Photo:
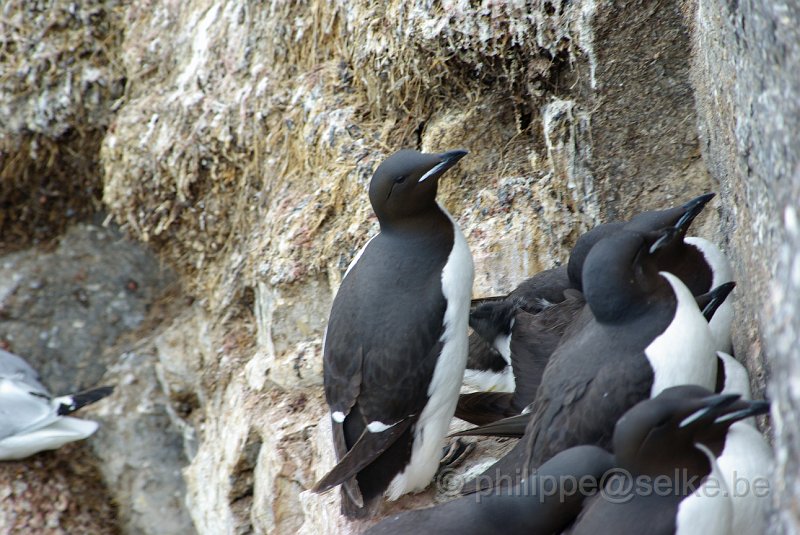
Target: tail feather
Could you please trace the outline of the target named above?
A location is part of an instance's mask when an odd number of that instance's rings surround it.
[[[508,417],[485,425],[454,433],[448,436],[454,437],[461,436],[485,436],[500,437],[521,438],[525,433],[526,428],[531,418],[531,414],[527,413],[519,415]]]
[[[380,495],[374,497],[366,501],[362,501],[361,505],[354,501],[348,490],[344,483],[341,488],[341,512],[347,519],[364,519],[374,517],[381,504]]]
[[[53,399],[53,403],[57,408],[57,415],[64,416],[72,413],[87,405],[91,404],[110,395],[114,391],[114,386],[103,386],[78,393],[59,397]]]
[[[382,453],[392,446],[395,442],[410,426],[416,419],[407,417],[381,433],[372,433],[365,429],[359,439],[347,453],[323,478],[318,481],[311,490],[316,493],[323,493],[344,482],[354,477],[363,469],[371,463]]]

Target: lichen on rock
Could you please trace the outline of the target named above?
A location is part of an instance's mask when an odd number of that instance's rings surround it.
[[[767,383],[766,354],[785,355],[789,329],[763,329],[771,317],[788,326],[796,315],[779,296],[791,283],[793,243],[791,207],[774,201],[777,194],[790,198],[792,140],[781,126],[794,124],[792,65],[789,21],[800,19],[796,11],[711,0],[629,6],[602,0],[413,1],[408,2],[199,0],[137,3],[11,0],[0,7],[0,200],[0,244],[6,251],[37,238],[51,237],[72,222],[103,206],[130,236],[150,244],[163,260],[176,268],[181,284],[165,306],[152,306],[136,331],[137,344],[108,353],[109,377],[126,381],[115,408],[97,411],[109,430],[127,437],[144,421],[155,422],[173,449],[167,465],[185,464],[182,475],[160,480],[160,498],[185,483],[187,512],[175,514],[176,524],[208,533],[359,531],[339,517],[336,492],[319,497],[306,491],[332,463],[321,384],[322,337],[330,304],[352,257],[378,228],[366,194],[372,171],[382,159],[403,146],[431,152],[460,148],[471,151],[442,181],[438,198],[460,223],[475,257],[475,297],[507,292],[529,274],[562,263],[578,234],[596,223],[678,203],[708,190],[720,193],[692,231],[722,243],[737,265],[737,356],[751,367],[757,392]],[[447,499],[446,491],[434,488],[385,506],[384,513]],[[782,415],[779,436],[791,437],[791,398],[780,381]],[[490,442],[475,457],[484,462],[508,444]],[[120,482],[124,469],[106,459],[105,479]],[[101,436],[94,449],[124,452],[109,436]],[[139,519],[145,510],[124,505],[120,515]],[[143,447],[129,458],[142,463],[153,451]],[[145,489],[155,469],[142,472],[137,489]],[[772,22],[784,33],[762,37]],[[770,287],[773,304],[763,304]],[[147,391],[148,404],[135,400]]]
[[[77,3],[64,0],[7,0],[0,8],[0,155],[0,244],[6,250],[23,246],[34,240],[46,239],[97,210],[100,203],[101,179],[97,154],[115,103],[125,92],[126,77],[117,58],[121,31],[120,18],[122,7],[114,2],[95,0]]]

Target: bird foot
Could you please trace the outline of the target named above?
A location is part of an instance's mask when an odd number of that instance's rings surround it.
[[[460,438],[456,438],[455,440],[450,441],[448,445],[443,448],[442,456],[440,460],[440,465],[439,470],[446,468],[451,469],[461,465],[466,460],[476,447],[475,442],[468,442]]]

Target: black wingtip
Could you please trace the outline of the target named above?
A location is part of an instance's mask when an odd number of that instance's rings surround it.
[[[112,394],[114,390],[114,386],[103,386],[70,395],[56,398],[59,403],[57,414],[61,416],[67,415],[78,410],[83,407],[96,402]]]
[[[448,437],[473,436],[508,437],[511,438],[521,438],[524,434],[531,417],[529,413],[508,417],[489,424],[450,434]]]
[[[511,408],[511,404],[514,394],[509,392],[474,392],[476,393],[460,394],[455,412],[455,417],[478,426],[486,425],[500,420],[506,417],[514,415]]]
[[[373,433],[365,429],[362,434],[353,446],[323,478],[318,481],[311,489],[313,493],[324,493],[354,477],[386,450],[418,419],[415,418],[406,418],[396,423],[383,432]]]

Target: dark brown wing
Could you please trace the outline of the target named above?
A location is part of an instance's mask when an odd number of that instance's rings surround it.
[[[564,299],[564,291],[573,287],[567,273],[567,266],[560,266],[555,268],[542,271],[527,279],[508,295],[509,299],[518,302],[523,309],[531,313],[536,313],[547,307]]]
[[[615,332],[597,333],[598,325],[589,325],[559,347],[551,358],[532,408],[532,414],[524,437],[506,456],[484,472],[479,485],[490,486],[497,480],[513,484],[556,454],[573,446],[587,444],[609,449],[614,426],[619,417],[637,402],[648,398],[652,384],[652,369],[642,353],[621,346]],[[466,491],[479,490],[477,485],[465,486]],[[594,354],[607,356],[593,359]]]
[[[346,276],[332,306],[323,351],[325,394],[334,420],[333,431],[339,464],[316,485],[318,491],[346,482],[389,450],[405,455],[407,447],[391,448],[399,437],[410,440],[408,430],[427,403],[429,386],[441,348],[444,315],[447,304],[441,289],[441,271],[452,243],[425,242],[413,251],[396,247],[380,235],[369,243],[359,261]],[[402,461],[393,457],[386,475],[389,480]],[[360,481],[364,502],[372,498]],[[370,466],[369,470],[380,471],[380,466]],[[429,264],[421,264],[419,253]],[[373,423],[373,432],[367,429]],[[432,274],[426,277],[421,272]]]
[[[576,290],[566,290],[562,301],[544,309],[535,315],[522,310],[517,311],[515,324],[512,333],[510,348],[515,381],[515,390],[511,405],[513,411],[520,413],[534,401],[545,370],[550,357],[561,342],[564,333],[586,305],[582,294]]]
[[[525,414],[512,416],[505,418],[474,428],[454,433],[450,436],[483,436],[502,437],[519,438],[523,437],[530,418],[530,414]]]
[[[508,392],[474,392],[476,393],[461,394],[455,412],[455,416],[467,422],[480,426],[494,422],[508,416],[513,416],[514,412],[510,409],[510,405],[513,394]]]
[[[582,375],[562,387],[563,395],[555,396],[551,395],[545,396],[534,405],[534,413],[525,439],[530,471],[535,469],[554,455],[565,449],[576,445],[587,444],[609,449],[615,423],[625,412],[638,402],[649,398],[652,382],[652,369],[644,356],[640,355],[636,358],[626,358],[608,361],[590,377]]]
[[[374,433],[364,429],[361,436],[340,460],[335,467],[316,483],[312,490],[319,493],[329,490],[338,485],[353,479],[358,473],[375,460],[378,456],[384,452],[406,431],[414,420],[408,418],[402,420],[384,432]],[[363,505],[363,500],[356,484],[353,489],[349,488],[348,493],[356,504],[360,499]],[[351,492],[357,492],[355,497]]]

